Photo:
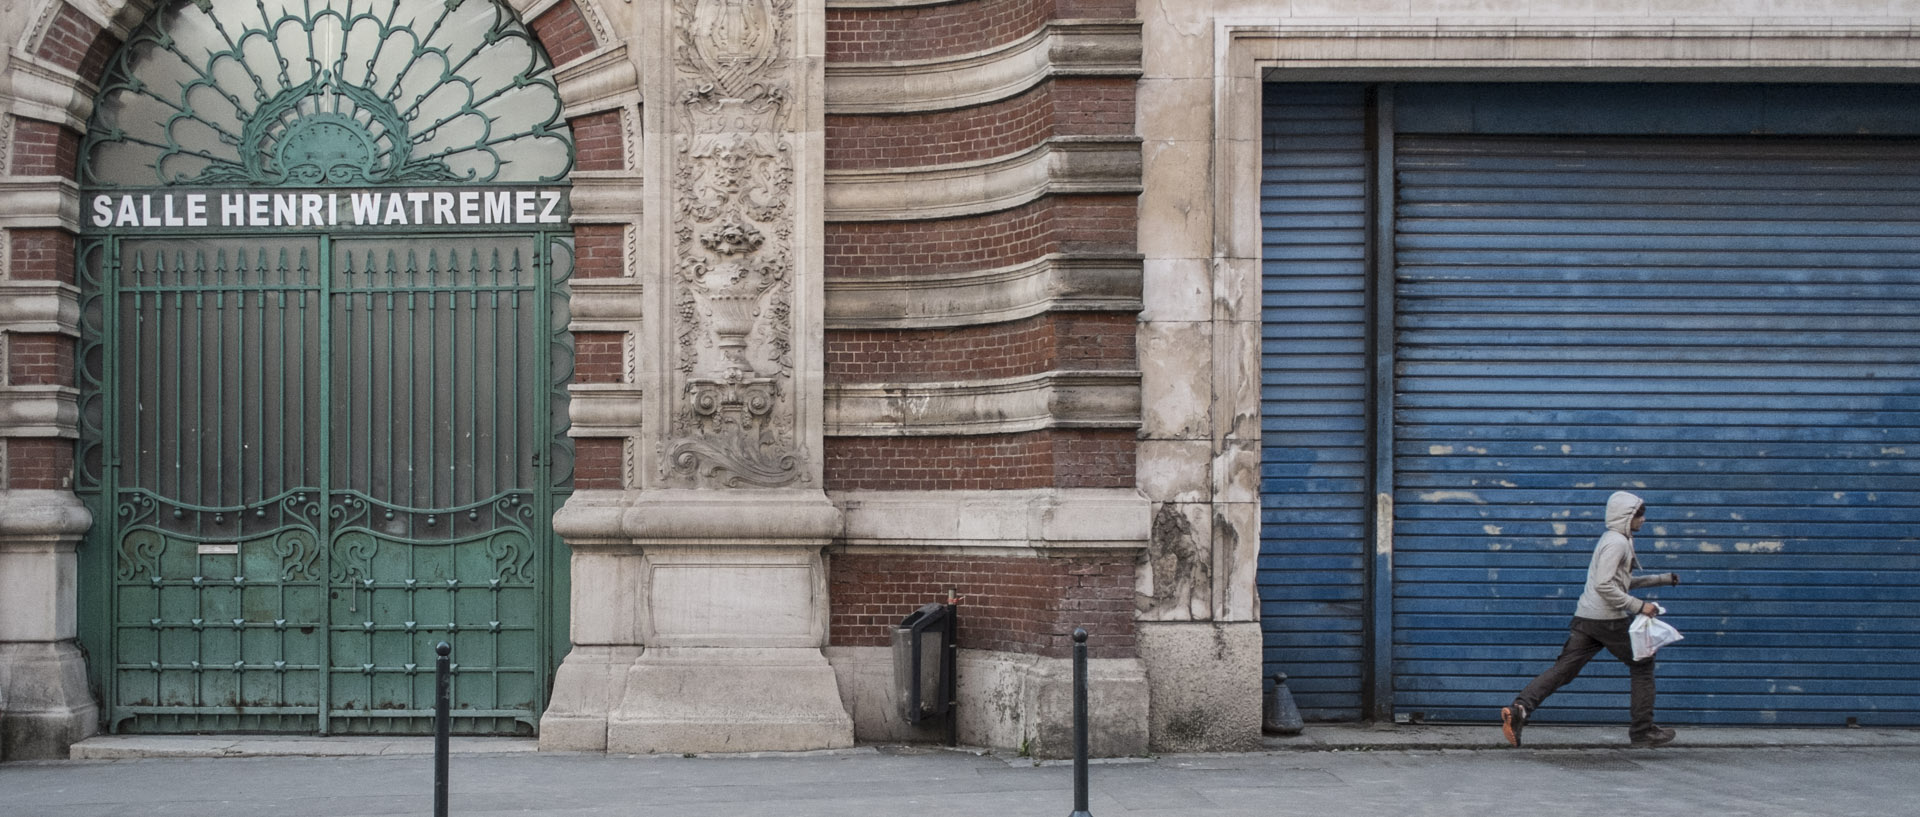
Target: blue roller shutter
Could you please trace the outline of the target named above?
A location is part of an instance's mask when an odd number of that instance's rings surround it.
[[[1681,571],[1685,585],[1654,591],[1688,639],[1660,656],[1658,705],[1663,722],[1741,724],[1920,724],[1920,247],[1920,147],[1912,140],[1403,136],[1397,142],[1394,650],[1395,701],[1399,714],[1485,721],[1558,652],[1610,491],[1632,489],[1652,504],[1637,546],[1646,571]],[[1544,721],[1623,722],[1626,685],[1619,664],[1604,657],[1539,713]]]
[[[1358,719],[1365,657],[1364,539],[1368,512],[1367,320],[1365,243],[1367,163],[1365,90],[1356,85],[1287,85],[1268,89],[1262,204],[1264,239],[1263,347],[1262,544],[1259,575],[1267,673],[1284,672],[1306,718]]]

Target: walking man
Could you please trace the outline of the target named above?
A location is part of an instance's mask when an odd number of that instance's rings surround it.
[[[1634,551],[1633,534],[1643,526],[1647,512],[1642,498],[1620,490],[1609,497],[1605,514],[1606,530],[1595,547],[1567,641],[1555,663],[1526,686],[1512,704],[1502,709],[1502,728],[1507,741],[1520,747],[1523,729],[1532,713],[1556,690],[1572,680],[1603,647],[1628,666],[1630,674],[1631,744],[1636,747],[1653,747],[1672,742],[1676,731],[1654,724],[1654,657],[1634,661],[1628,634],[1630,618],[1637,614],[1656,616],[1663,612],[1657,604],[1634,597],[1629,589],[1679,584],[1678,573],[1632,575],[1640,566]]]

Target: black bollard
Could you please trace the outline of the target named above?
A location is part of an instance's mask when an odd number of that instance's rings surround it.
[[[448,790],[450,735],[450,645],[443,640],[435,648],[436,658],[436,684],[434,718],[435,739],[434,748],[434,817],[448,817]]]
[[[1075,809],[1069,817],[1091,817],[1088,804],[1088,757],[1089,751],[1088,702],[1087,633],[1084,628],[1076,628],[1073,634],[1073,663],[1074,743],[1074,787]]]

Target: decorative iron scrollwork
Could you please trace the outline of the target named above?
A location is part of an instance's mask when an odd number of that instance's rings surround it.
[[[206,185],[300,186],[398,184],[428,182],[548,182],[563,178],[572,157],[547,59],[515,17],[494,3],[400,4],[390,11],[346,4],[256,0],[256,14],[236,14],[207,0],[182,0],[136,30],[108,70],[86,148],[85,183],[92,186]],[[148,83],[141,76],[177,76],[172,84]]]

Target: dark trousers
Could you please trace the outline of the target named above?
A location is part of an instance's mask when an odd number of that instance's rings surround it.
[[[1547,670],[1535,678],[1515,699],[1531,715],[1547,697],[1576,677],[1584,666],[1604,648],[1628,666],[1630,674],[1630,735],[1637,738],[1655,729],[1653,718],[1655,701],[1654,658],[1634,661],[1628,634],[1631,618],[1611,619],[1593,619],[1573,617],[1570,627],[1571,632],[1556,662]]]

